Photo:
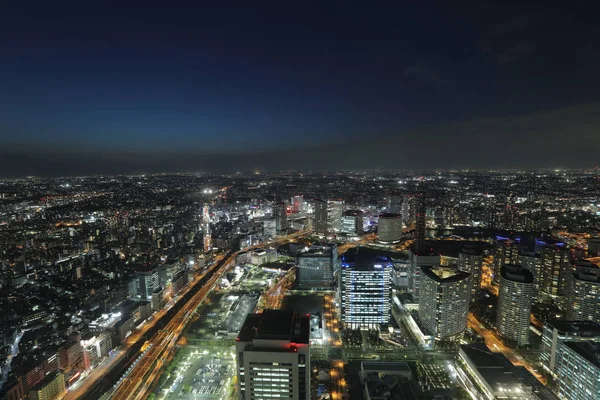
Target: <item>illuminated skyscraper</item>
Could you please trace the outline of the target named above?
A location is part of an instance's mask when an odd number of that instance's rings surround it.
[[[402,206],[403,204],[402,200],[402,196],[397,194],[391,194],[388,198],[388,204],[387,202],[386,212],[391,213],[400,214],[402,210]]]
[[[417,252],[420,253],[424,251],[426,247],[425,242],[426,218],[425,195],[421,193],[416,198],[417,203],[416,214],[416,232],[415,241]]]
[[[280,202],[273,205],[273,215],[275,219],[276,223],[276,231],[279,233],[284,233],[287,231],[288,227],[287,211],[285,203]]]
[[[466,246],[458,255],[458,269],[471,274],[471,284],[470,303],[472,304],[476,302],[478,295],[481,283],[483,257],[482,252],[473,247]]]
[[[343,213],[341,224],[341,232],[351,235],[361,235],[363,232],[363,218],[362,211],[358,210],[348,210]]]
[[[309,342],[310,330],[310,316],[277,310],[266,310],[261,313],[248,315],[236,340],[236,350],[237,372],[240,400],[257,400],[270,399],[311,400],[311,376]]]
[[[497,237],[494,253],[493,276],[493,285],[498,286],[500,278],[500,271],[503,266],[509,264],[515,265],[519,263],[519,244],[513,240],[508,238]]]
[[[387,324],[390,318],[391,296],[391,275],[393,267],[393,263],[389,257],[379,255],[374,251],[363,248],[356,248],[348,251],[341,257],[340,291],[341,307],[341,315],[344,325],[351,328],[378,328],[380,324]]]
[[[209,205],[205,204],[202,211],[202,215],[204,235],[203,245],[205,253],[212,249],[212,239],[210,225],[210,220]]]
[[[555,300],[561,307],[564,306],[564,301],[565,291],[567,287],[567,278],[570,268],[569,249],[563,244],[550,244],[542,246],[541,257],[540,288],[540,293]]]
[[[575,320],[600,321],[600,268],[591,262],[580,262],[575,265],[576,270],[571,272],[568,280],[569,286],[569,290],[567,290],[567,320]]]
[[[499,334],[503,337],[512,341],[519,346],[526,346],[529,342],[529,332],[531,308],[533,300],[533,274],[528,270],[518,265],[512,265],[508,264],[501,268],[497,313],[497,326]]]
[[[328,231],[328,211],[327,202],[323,200],[319,199],[314,199],[315,208],[315,212],[314,221],[313,225],[315,233],[323,235],[327,235]]]
[[[341,222],[343,210],[343,202],[339,200],[329,200],[327,204],[328,206],[328,215],[327,213],[328,221],[328,229],[333,232],[340,232],[341,228]]]
[[[459,271],[445,267],[422,266],[421,271],[421,280],[419,302],[419,318],[426,329],[438,340],[450,340],[465,331],[467,325],[470,291],[470,273]]]

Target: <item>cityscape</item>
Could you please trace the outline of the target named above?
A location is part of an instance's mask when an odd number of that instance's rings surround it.
[[[311,399],[583,399],[600,398],[600,182],[597,169],[586,170],[357,172],[350,174],[296,173],[233,175],[176,174],[17,179],[0,181],[0,215],[2,334],[2,399],[251,399],[274,398]]]
[[[600,2],[466,0],[455,2],[403,1],[154,1],[134,2],[4,2],[0,17],[0,400],[600,400],[600,22]]]

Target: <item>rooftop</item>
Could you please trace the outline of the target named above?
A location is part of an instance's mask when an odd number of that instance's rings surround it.
[[[533,283],[533,274],[528,270],[519,265],[514,265],[508,264],[501,268],[501,274],[502,278],[515,282],[528,283]]]
[[[600,346],[598,343],[588,342],[564,342],[565,345],[585,359],[592,364],[597,368],[600,369]]]
[[[390,257],[374,249],[363,247],[357,247],[349,250],[341,256],[342,267],[351,267],[356,270],[370,270],[376,268],[380,268],[383,266],[392,267],[393,263]]]
[[[500,353],[494,353],[484,344],[474,344],[470,345],[461,345],[460,349],[473,365],[478,372],[492,389],[496,390],[500,387],[516,387],[522,384],[521,380],[516,377],[514,373],[514,366],[505,356]]]
[[[600,324],[595,322],[589,321],[572,321],[554,320],[546,322],[546,323],[550,328],[554,328],[561,332],[574,333],[579,333],[580,335],[591,336],[600,336]]]
[[[284,340],[296,343],[308,344],[309,340],[310,324],[309,316],[297,314],[293,312],[278,310],[265,310],[261,313],[248,315],[241,329],[237,339],[239,341],[247,342],[254,339],[271,340]]]
[[[466,272],[462,271],[455,270],[451,268],[447,267],[429,266],[422,266],[421,268],[422,272],[430,278],[438,282],[443,283],[447,283],[456,282],[467,278],[470,274]]]

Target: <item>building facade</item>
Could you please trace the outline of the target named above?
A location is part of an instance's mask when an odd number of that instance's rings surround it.
[[[481,283],[483,256],[482,252],[472,247],[464,247],[458,255],[458,270],[466,272],[471,274],[470,304],[474,304],[477,299]]]
[[[467,326],[470,292],[470,273],[459,271],[446,267],[422,266],[421,271],[421,281],[419,303],[419,318],[426,329],[438,340],[450,340],[464,332]]]
[[[390,321],[391,293],[391,275],[393,267],[393,263],[391,259],[364,248],[357,248],[349,250],[341,257],[340,287],[341,315],[343,324],[350,328],[372,328],[376,329],[382,324],[386,324]]]
[[[296,259],[297,266],[296,273],[296,280],[297,288],[307,290],[332,289],[334,281],[334,272],[339,266],[339,259],[336,245],[332,246],[312,246],[307,251],[299,253]]]
[[[530,317],[534,291],[533,284],[533,274],[528,270],[518,265],[514,265],[506,264],[501,270],[496,322],[498,331],[501,336],[515,343],[520,346],[525,346],[529,344],[529,337]]]
[[[236,350],[237,372],[240,400],[253,400],[277,398],[295,400],[311,400],[311,376],[309,342],[310,330],[310,316],[277,310],[266,310],[259,314],[249,314],[244,323],[236,340]]]
[[[327,202],[321,199],[314,199],[314,216],[313,229],[316,234],[324,235],[328,235],[328,211]]]

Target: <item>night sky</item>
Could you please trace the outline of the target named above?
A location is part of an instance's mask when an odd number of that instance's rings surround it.
[[[372,168],[594,167],[600,145],[600,31],[598,2],[517,2],[512,6],[493,1],[397,2],[298,1],[260,2],[199,1],[187,6],[177,2],[143,2],[126,7],[125,2],[81,1],[62,6],[63,2],[13,2],[0,10],[0,176],[197,171],[215,172],[288,169],[334,170]]]

